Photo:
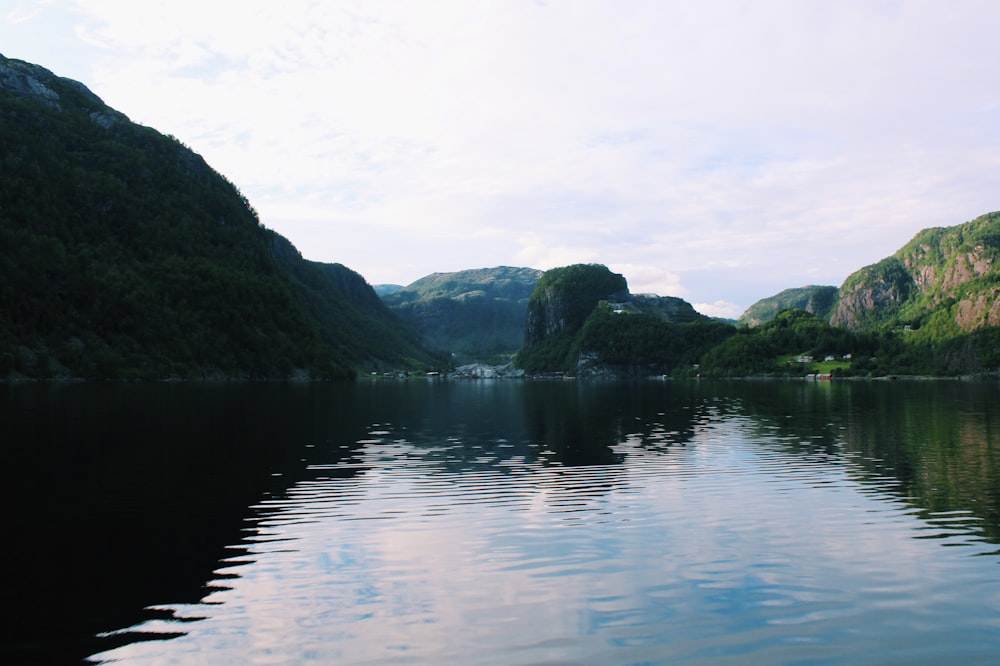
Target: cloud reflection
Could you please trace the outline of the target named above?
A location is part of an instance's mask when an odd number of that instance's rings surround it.
[[[847,660],[899,650],[943,657],[959,641],[996,629],[1000,585],[983,576],[986,562],[914,538],[924,526],[909,506],[876,485],[860,483],[843,461],[789,450],[790,439],[780,432],[761,433],[760,422],[741,413],[738,402],[719,402],[699,416],[683,446],[650,446],[648,433],[676,430],[662,415],[608,439],[614,463],[575,466],[551,464],[543,457],[503,467],[496,458],[455,469],[425,455],[427,446],[446,454],[466,443],[380,424],[378,433],[348,465],[353,475],[340,479],[329,468],[255,507],[246,557],[220,570],[231,576],[200,605],[174,608],[178,616],[196,614],[207,619],[184,626],[185,636],[163,643],[135,643],[101,655],[127,664],[192,662],[233,663],[256,659],[287,663],[537,663],[549,660],[582,663],[663,662],[714,663],[719,659],[777,662],[816,657]]]

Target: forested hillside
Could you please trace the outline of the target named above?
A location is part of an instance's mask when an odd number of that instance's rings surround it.
[[[625,278],[599,265],[573,265],[545,272],[505,267],[429,275],[406,287],[387,287],[379,296],[361,276],[342,265],[307,262],[287,240],[265,227],[240,191],[188,147],[109,108],[82,84],[55,76],[43,67],[0,57],[0,378],[329,378],[376,370],[443,367],[455,356],[485,360],[508,358],[521,347],[517,363],[529,372],[688,372],[696,365],[707,374],[797,374],[810,368],[787,363],[789,356],[834,355],[839,374],[952,374],[996,371],[1000,363],[1000,215],[993,212],[958,226],[923,230],[891,257],[855,272],[841,286],[792,289],[759,302],[744,315],[744,323],[775,322],[756,331],[710,322],[680,298],[630,295]],[[806,319],[784,314],[789,308],[817,315]]]
[[[433,364],[439,361],[421,347],[416,332],[386,309],[363,278],[345,267],[305,261],[288,241],[261,224],[254,209],[236,187],[175,139],[130,122],[124,115],[109,108],[81,84],[58,77],[39,66],[0,57],[0,378],[205,378],[342,377],[361,369]]]
[[[1000,325],[1000,213],[989,213],[966,223],[950,227],[924,229],[894,254],[875,264],[861,268],[846,279],[831,317],[831,323],[859,330],[869,330],[890,327],[924,330],[926,334],[941,340]]]
[[[757,326],[775,318],[779,312],[788,309],[800,309],[822,319],[828,318],[837,300],[838,288],[833,286],[824,286],[810,285],[803,287],[786,289],[773,296],[762,299],[753,304],[741,315],[737,322],[738,325]]]
[[[734,332],[733,326],[713,321],[695,311],[691,305],[680,298],[630,294],[625,277],[597,264],[577,264],[547,271],[539,281],[529,300],[525,334],[525,345],[518,357],[518,365],[530,373],[568,372],[574,374],[611,374],[617,376],[637,376],[668,373],[697,362],[702,354]]]
[[[382,300],[397,314],[420,330],[426,345],[455,354],[458,359],[465,361],[499,362],[520,350],[523,340],[528,298],[543,272],[535,269],[502,266],[428,275],[407,286],[381,293]]]

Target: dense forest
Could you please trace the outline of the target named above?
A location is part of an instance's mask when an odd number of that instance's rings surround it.
[[[109,108],[85,87],[30,63],[0,59],[0,379],[218,379],[335,378],[388,370],[446,369],[460,356],[478,360],[510,359],[529,374],[720,376],[828,374],[832,376],[945,375],[995,373],[1000,366],[1000,214],[991,213],[961,225],[924,230],[895,254],[851,274],[840,288],[812,286],[783,292],[749,309],[739,327],[705,317],[680,298],[631,295],[625,278],[598,264],[577,264],[546,271],[505,267],[431,275],[405,288],[387,289],[380,298],[361,276],[342,265],[307,261],[286,239],[266,228],[245,196],[188,147]]]
[[[575,363],[578,352],[578,335],[587,319],[602,300],[626,298],[628,293],[627,281],[622,275],[613,273],[604,266],[593,264],[578,264],[548,270],[536,284],[528,302],[525,328],[524,345],[517,359],[517,364],[529,372],[548,372],[568,369]]]
[[[533,374],[556,373],[627,376],[660,375],[697,364],[702,354],[736,331],[731,325],[710,320],[681,299],[630,294],[625,277],[600,264],[577,264],[547,271],[538,282],[529,300],[525,334],[525,345],[517,359],[518,365]]]
[[[699,364],[703,355],[733,335],[734,328],[726,323],[708,320],[678,323],[667,322],[649,313],[627,314],[603,301],[587,319],[574,346],[575,352],[583,354],[582,368],[578,366],[577,371],[587,371],[593,368],[609,368],[618,376],[643,376],[669,374],[684,374],[684,370]]]
[[[420,346],[418,333],[387,310],[361,276],[342,266],[306,262],[288,241],[262,225],[250,203],[233,184],[211,169],[202,158],[172,138],[133,123],[105,105],[84,86],[27,63],[0,58],[0,292],[0,378],[233,378],[342,377],[383,367],[427,367],[443,362]]]
[[[543,272],[535,269],[502,266],[428,275],[404,287],[398,287],[381,294],[382,301],[394,312],[421,331],[424,343],[431,348],[446,351],[459,363],[474,361],[500,364],[510,360],[522,347],[528,299]]]
[[[1000,367],[1000,328],[985,326],[965,334],[951,324],[953,308],[947,301],[918,328],[900,325],[889,315],[882,325],[856,329],[832,325],[825,318],[798,308],[784,308],[760,326],[735,325],[706,319],[670,321],[632,308],[624,278],[599,265],[578,265],[547,272],[540,280],[530,302],[526,339],[534,342],[523,349],[517,361],[528,373],[612,376],[736,377],[753,376],[798,377],[809,375],[837,377],[883,377],[901,375],[949,376],[993,373]],[[817,304],[820,312],[829,311],[832,297],[829,287],[811,287],[785,296]],[[898,270],[879,271],[888,292],[898,290]]]

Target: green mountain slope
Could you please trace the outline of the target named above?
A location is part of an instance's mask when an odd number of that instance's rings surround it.
[[[389,284],[378,284],[372,286],[376,294],[380,297],[396,292],[404,288],[403,285]]]
[[[421,331],[428,346],[454,353],[460,358],[487,361],[517,352],[522,346],[528,298],[543,272],[534,269],[503,266],[428,275],[403,288],[381,294],[382,300],[396,313]]]
[[[795,309],[802,310],[823,319],[828,318],[836,301],[838,288],[833,286],[824,286],[811,285],[803,287],[786,289],[773,296],[762,299],[753,304],[738,318],[737,325],[758,326],[775,318],[779,312],[789,309]]]
[[[711,346],[718,343],[734,331],[731,326],[712,321],[699,313],[687,302],[675,297],[630,294],[625,277],[597,264],[578,264],[546,271],[530,296],[524,337],[525,344],[517,360],[518,366],[532,373],[565,372],[592,375],[635,375],[664,374],[682,365],[691,365]]]
[[[871,330],[894,328],[926,329],[923,334],[942,339],[1000,325],[1000,213],[989,213],[961,225],[923,230],[893,255],[875,264],[864,267],[847,278],[840,290],[839,298],[831,316],[831,323],[857,330]]]
[[[196,378],[201,377],[270,378],[297,376],[345,377],[358,369],[436,362],[421,346],[415,332],[386,309],[360,276],[344,267],[305,261],[286,239],[263,227],[246,198],[191,150],[152,129],[133,124],[77,82],[55,76],[43,67],[0,57],[0,377]]]

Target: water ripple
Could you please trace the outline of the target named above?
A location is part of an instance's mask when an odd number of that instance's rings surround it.
[[[102,656],[128,663],[184,662],[211,654],[213,663],[241,663],[248,642],[274,663],[701,663],[874,661],[871,655],[920,656],[932,661],[948,657],[956,641],[977,640],[1000,628],[1000,581],[983,575],[987,560],[960,555],[939,545],[961,545],[979,555],[993,555],[996,548],[981,539],[982,519],[968,511],[925,511],[895,493],[899,479],[873,472],[833,446],[814,451],[810,442],[774,434],[763,436],[754,420],[705,415],[687,441],[666,425],[624,435],[611,447],[618,463],[572,466],[552,464],[556,451],[511,440],[471,443],[457,437],[427,439],[384,423],[370,429],[351,460],[310,464],[314,476],[256,504],[242,554],[218,569],[205,605],[167,608],[174,615],[124,630],[135,633],[184,634],[164,645],[133,643]],[[516,461],[484,449],[499,446],[520,453]]]

